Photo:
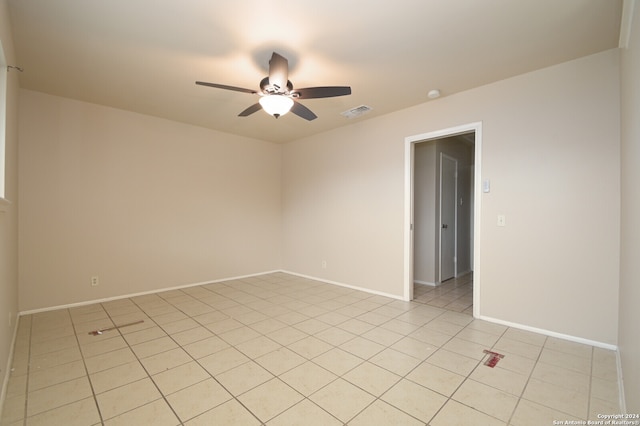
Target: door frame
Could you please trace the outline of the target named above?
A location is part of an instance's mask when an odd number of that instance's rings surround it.
[[[418,143],[471,132],[475,132],[474,167],[474,197],[473,266],[474,275],[473,296],[473,316],[477,318],[480,314],[480,288],[481,284],[480,255],[481,237],[480,233],[482,192],[481,187],[482,177],[481,173],[482,134],[482,122],[473,122],[436,131],[434,131],[405,137],[405,149],[404,168],[405,172],[404,187],[404,248],[403,252],[404,268],[404,283],[403,300],[408,301],[413,300],[413,291],[414,287],[413,278],[414,256],[413,241],[414,229],[414,207],[413,199],[414,195],[415,153],[415,144]]]
[[[458,251],[457,247],[458,215],[458,206],[457,202],[458,198],[458,159],[457,159],[440,151],[440,156],[439,160],[440,164],[439,175],[438,220],[438,260],[439,264],[438,275],[438,283],[443,283],[443,277],[442,268],[443,263],[442,236],[442,226],[443,220],[442,216],[443,196],[443,160],[446,159],[452,161],[455,165],[454,192],[453,197],[454,201],[453,224],[453,245],[454,249],[453,266],[453,278],[457,277],[457,261]]]

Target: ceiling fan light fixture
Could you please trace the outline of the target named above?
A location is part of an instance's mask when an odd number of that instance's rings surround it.
[[[289,112],[292,107],[294,103],[293,99],[287,96],[275,94],[273,95],[262,96],[259,100],[259,102],[263,109],[269,114],[277,118]]]
[[[277,118],[291,111],[296,115],[308,121],[316,120],[317,116],[309,109],[301,103],[297,102],[298,99],[306,99],[327,98],[350,95],[352,89],[348,86],[329,86],[309,87],[293,91],[293,84],[288,79],[289,68],[287,59],[273,51],[269,66],[269,75],[260,81],[260,92],[245,88],[201,81],[196,81],[196,84],[221,89],[251,94],[260,96],[259,102],[250,106],[238,114],[239,117],[246,117],[262,109],[269,114]]]

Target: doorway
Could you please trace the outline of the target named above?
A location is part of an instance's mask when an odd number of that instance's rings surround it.
[[[404,300],[414,300],[414,281],[418,285],[421,294],[425,284],[442,292],[451,287],[465,286],[472,290],[473,316],[480,316],[479,248],[480,198],[481,166],[481,124],[479,122],[405,138],[405,203]],[[464,158],[464,154],[458,154],[453,144],[446,145],[455,139],[458,145],[467,143],[468,158]],[[435,190],[423,188],[425,176],[434,180]],[[434,164],[433,171],[423,167],[425,155]],[[430,150],[432,154],[424,154]]]

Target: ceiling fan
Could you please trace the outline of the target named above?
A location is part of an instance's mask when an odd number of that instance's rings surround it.
[[[303,88],[294,90],[292,84],[288,79],[288,60],[274,51],[269,62],[269,75],[260,81],[260,91],[225,85],[200,81],[196,81],[196,84],[216,88],[252,94],[256,94],[260,96],[259,102],[252,105],[240,113],[239,116],[246,117],[262,109],[276,118],[280,117],[290,111],[296,115],[309,121],[318,118],[312,111],[297,101],[299,99],[327,98],[347,95],[351,95],[351,88],[347,86],[331,86]]]

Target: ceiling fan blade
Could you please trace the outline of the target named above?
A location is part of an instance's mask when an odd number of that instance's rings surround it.
[[[273,86],[277,86],[278,90],[287,90],[288,74],[288,60],[282,56],[275,52],[273,52],[271,59],[269,62],[269,83]]]
[[[258,103],[252,105],[240,113],[238,116],[245,117],[250,115],[262,109],[261,105]]]
[[[294,101],[294,105],[292,107],[290,111],[296,115],[309,121],[311,121],[317,118],[317,116],[309,109],[303,105],[299,103]]]
[[[206,86],[216,88],[235,91],[240,92],[252,94],[257,94],[257,91],[238,87],[206,82],[199,81],[194,82],[198,85]]]
[[[294,90],[294,96],[300,99],[327,98],[332,97],[343,96],[351,94],[351,88],[348,86],[329,86],[325,87],[314,87],[298,89]]]

